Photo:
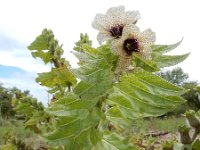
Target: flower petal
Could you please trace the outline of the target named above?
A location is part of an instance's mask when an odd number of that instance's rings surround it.
[[[139,34],[140,30],[136,25],[132,24],[124,26],[122,36],[130,36],[128,35],[137,36]]]
[[[141,52],[140,50],[139,54],[143,59],[147,60],[151,60],[151,48],[148,46],[149,47],[145,46],[144,46],[142,50],[141,48]]]
[[[141,17],[140,18],[140,13],[137,11],[129,11],[125,12],[126,19],[125,20],[125,24],[135,24]]]
[[[121,39],[115,39],[117,40],[113,40],[110,45],[111,49],[113,52],[114,53],[117,55],[121,55],[122,51],[122,47],[123,43],[122,44],[123,40]]]
[[[100,44],[101,44],[105,41],[111,38],[109,33],[104,33],[100,32],[99,34],[98,32],[97,39]]]
[[[112,51],[116,54],[118,54],[118,52],[117,52],[119,48],[120,45],[119,40],[115,40],[111,42],[110,47]]]
[[[106,13],[108,15],[112,15],[110,16],[115,15],[121,15],[119,14],[124,13],[125,9],[125,7],[121,5],[121,6],[116,7],[112,7],[108,9]]]
[[[124,24],[126,16],[125,15],[125,10],[124,6],[121,6],[117,7],[113,7],[107,10],[106,14],[109,18],[111,25],[112,26]]]
[[[155,42],[156,39],[155,32],[154,32],[150,29],[148,29],[144,31],[140,34],[142,35],[140,36],[143,42],[147,42],[145,43],[151,45]]]
[[[97,14],[94,19],[93,23],[92,24],[93,28],[94,28],[98,30],[103,30],[101,29],[109,30],[111,22],[110,23],[110,18],[106,15],[101,14]]]

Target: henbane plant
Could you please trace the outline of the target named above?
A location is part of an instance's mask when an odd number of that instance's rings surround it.
[[[98,39],[100,46],[93,48],[91,42],[87,35],[81,34],[81,39],[77,42],[73,52],[75,56],[79,59],[79,68],[73,69],[69,64],[69,62],[64,59],[62,46],[55,38],[52,31],[45,29],[28,48],[32,53],[33,57],[42,59],[45,63],[52,63],[52,71],[38,74],[36,81],[49,88],[49,93],[53,94],[53,100],[45,111],[47,113],[54,116],[56,123],[55,129],[51,132],[43,135],[50,144],[60,145],[67,150],[129,150],[136,149],[129,142],[127,138],[123,137],[115,132],[116,128],[129,126],[131,121],[137,119],[147,117],[154,117],[162,115],[182,104],[186,101],[179,96],[187,90],[174,85],[164,80],[155,74],[161,68],[171,66],[181,62],[188,57],[189,53],[181,55],[167,55],[166,53],[177,47],[181,42],[171,45],[155,45],[155,33],[149,29],[142,31],[135,25],[140,18],[139,11],[125,11],[123,6],[110,8],[105,14],[97,14],[92,25],[95,29],[99,30]]]

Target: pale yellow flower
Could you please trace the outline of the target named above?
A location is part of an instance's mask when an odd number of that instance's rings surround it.
[[[123,71],[128,68],[130,68],[130,66],[132,63],[132,58],[133,58],[132,54],[135,53],[136,53],[145,59],[151,59],[151,46],[155,41],[155,33],[150,29],[148,29],[142,32],[140,32],[140,30],[136,25],[132,24],[130,25],[124,26],[121,38],[114,40],[111,43],[111,49],[115,54],[119,56],[119,59],[118,64],[119,68],[118,69]]]
[[[122,35],[123,30],[124,26],[131,24],[135,24],[140,18],[140,15],[138,11],[126,11],[125,13],[125,9],[124,6],[120,6],[118,7],[113,7],[107,10],[106,14],[97,14],[92,24],[93,28],[99,30],[98,37],[97,35],[97,40],[101,43],[109,39],[116,39],[121,37]]]

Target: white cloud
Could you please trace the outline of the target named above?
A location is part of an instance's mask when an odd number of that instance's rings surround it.
[[[49,70],[49,66],[45,65],[39,60],[35,60],[31,55],[29,51],[25,49],[12,49],[14,50],[10,50],[4,51],[0,50],[0,64],[8,66],[13,66],[18,67],[26,71],[31,72],[44,72]]]
[[[19,74],[15,74],[11,76],[13,77],[5,78],[0,77],[0,82],[2,82],[5,87],[16,87],[22,90],[29,90],[31,95],[32,95],[38,99],[39,101],[43,102],[43,104],[47,105],[48,99],[48,97],[47,88],[41,86],[37,83],[35,81],[36,74],[31,73]]]

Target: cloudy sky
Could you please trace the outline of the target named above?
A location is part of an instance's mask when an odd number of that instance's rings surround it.
[[[200,73],[198,65],[200,62],[199,56],[200,56],[199,44],[200,26],[199,14],[200,14],[199,4],[198,0],[74,0],[72,1],[62,0],[0,0],[0,82],[3,82],[7,86],[16,86],[22,89],[27,89],[41,101],[47,104],[47,94],[45,89],[37,84],[34,80],[38,72],[48,71],[49,67],[44,65],[40,60],[36,60],[32,58],[30,53],[26,48],[44,28],[52,29],[59,42],[64,44],[65,56],[74,67],[76,61],[70,52],[74,46],[74,42],[78,40],[80,33],[88,33],[95,46],[98,44],[96,40],[97,31],[91,27],[91,23],[93,20],[96,13],[105,13],[108,8],[115,6],[124,5],[127,10],[137,10],[141,13],[141,18],[137,24],[142,30],[149,28],[156,32],[156,44],[172,44],[178,42],[184,37],[182,44],[175,50],[174,54],[180,54],[188,52],[192,52],[187,60],[177,66],[179,66],[183,68],[185,72],[189,73],[191,80],[196,80],[200,81]]]

